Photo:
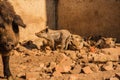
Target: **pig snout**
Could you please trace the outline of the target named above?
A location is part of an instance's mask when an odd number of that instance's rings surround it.
[[[15,44],[12,42],[7,42],[5,45],[6,49],[8,50],[12,50],[14,48]]]

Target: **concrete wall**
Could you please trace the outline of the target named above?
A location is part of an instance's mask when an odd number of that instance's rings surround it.
[[[27,25],[26,29],[20,28],[20,37],[21,41],[26,40],[34,39],[36,36],[35,37],[34,33],[39,31],[45,27],[47,19],[46,16],[46,0],[9,0],[13,5],[15,10],[17,14],[21,15],[22,18]]]
[[[120,0],[59,0],[58,7],[58,23],[59,29],[63,28],[68,29],[73,33],[74,33],[78,34],[82,36],[97,35],[101,35],[109,37],[117,37],[119,40],[120,41],[120,10]]]

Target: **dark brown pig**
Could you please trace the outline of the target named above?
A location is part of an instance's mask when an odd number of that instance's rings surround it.
[[[115,48],[116,46],[116,38],[111,38],[113,37],[108,38],[102,37],[103,38],[99,39],[95,45],[96,47],[101,48]]]
[[[109,37],[95,36],[91,36],[88,38],[89,39],[85,41],[91,46],[94,46],[98,48],[112,48],[116,47],[116,38]]]
[[[50,46],[52,50],[57,50],[55,49],[59,46],[57,45],[60,45],[60,49],[63,50],[68,48],[68,45],[70,41],[71,37],[71,33],[67,30],[52,30],[47,28],[37,33],[35,33],[36,36],[42,38],[46,39],[48,42],[49,47]]]
[[[9,62],[10,56],[9,56],[12,49],[14,49],[14,47],[18,44],[19,40],[19,27],[18,27],[19,25],[23,27],[27,26],[23,23],[23,21],[20,16],[16,14],[11,4],[6,0],[2,0],[1,2],[0,0],[0,53],[2,56],[3,65],[4,71],[3,69],[4,73],[4,76],[9,80],[14,80],[11,73],[9,66]]]

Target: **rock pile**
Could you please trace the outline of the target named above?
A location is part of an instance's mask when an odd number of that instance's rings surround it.
[[[34,40],[33,42],[25,42],[26,45],[19,46],[17,49],[16,47],[17,53],[13,54],[15,55],[19,55],[23,56],[26,61],[25,61],[20,64],[27,64],[31,66],[23,66],[24,70],[27,70],[22,72],[21,72],[16,76],[23,79],[23,78],[27,80],[48,80],[79,80],[83,78],[81,77],[79,76],[81,75],[88,75],[98,73],[102,74],[101,72],[113,71],[120,70],[120,47],[110,48],[106,48],[100,49],[96,47],[92,46],[84,46],[78,50],[65,50],[61,52],[62,51],[57,50],[53,51],[49,48],[46,47],[46,50],[42,51],[39,49],[32,46],[31,43],[35,45],[35,44]],[[107,77],[103,75],[104,76],[98,77],[101,78],[97,80],[119,80],[120,76],[119,73],[115,72],[111,78],[111,76]],[[36,57],[36,59],[35,60],[31,58],[29,57]],[[93,80],[92,76],[91,79],[87,78],[90,80]],[[82,79],[86,80],[85,78]],[[37,63],[37,64],[34,63],[38,62]],[[67,75],[67,77],[64,76]],[[69,75],[71,76],[68,76]]]

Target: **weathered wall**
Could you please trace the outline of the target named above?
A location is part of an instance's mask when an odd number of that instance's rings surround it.
[[[120,0],[59,0],[58,7],[58,24],[59,28],[65,28],[69,29],[72,33],[76,33],[82,36],[97,35],[99,35],[117,37],[119,40],[120,41],[120,10]]]
[[[54,29],[55,29],[56,21],[56,15],[55,11],[56,13],[55,8],[55,0],[46,0],[46,4],[47,18],[47,26],[49,26],[49,28]]]
[[[23,40],[27,40],[34,39],[35,37],[34,33],[39,31],[45,27],[46,23],[46,4],[45,0],[9,0],[13,5],[15,10],[17,14],[21,15],[22,18],[27,25],[26,29],[20,28],[20,38],[23,42]]]
[[[27,24],[27,28],[26,29],[20,28],[20,38],[21,40],[34,39],[34,33],[39,31],[45,27],[46,23],[52,28],[54,29],[57,27],[56,24],[58,25],[59,29],[61,28],[65,28],[70,30],[73,33],[80,34],[78,35],[84,36],[95,35],[99,35],[117,37],[119,40],[120,42],[120,35],[119,37],[120,32],[119,27],[120,29],[120,0],[58,0],[58,12],[55,12],[55,0],[9,0],[13,5],[15,9],[16,12],[23,18],[25,23]],[[56,16],[56,13],[58,13],[57,16],[58,15],[56,19],[55,15]],[[57,21],[55,20],[58,19]]]

